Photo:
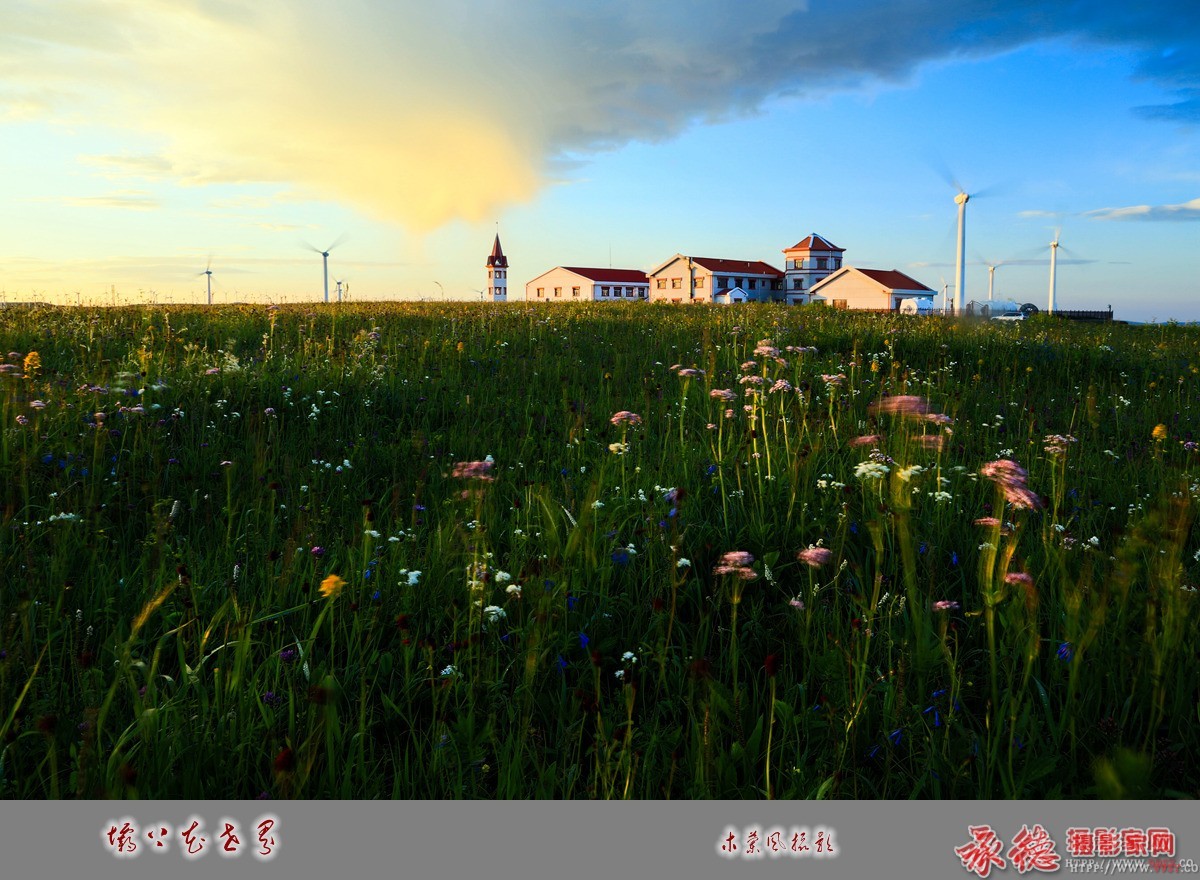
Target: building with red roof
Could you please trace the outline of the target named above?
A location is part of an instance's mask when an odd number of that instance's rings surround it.
[[[677,254],[648,273],[650,300],[680,303],[717,303],[782,300],[784,273],[762,261],[704,257]]]
[[[816,283],[809,291],[810,301],[823,302],[836,308],[899,311],[904,300],[912,299],[917,301],[917,312],[923,313],[933,309],[935,291],[898,270],[866,269],[846,266]]]
[[[805,304],[811,300],[810,292],[815,284],[842,267],[842,256],[845,249],[838,247],[816,233],[812,233],[791,247],[784,249],[785,265],[785,298],[788,304]]]
[[[597,301],[605,302],[646,300],[648,296],[648,284],[647,275],[644,271],[635,269],[571,267],[559,266],[541,274],[525,284],[526,301],[534,302]]]

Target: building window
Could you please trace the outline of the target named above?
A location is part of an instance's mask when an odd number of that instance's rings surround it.
[[[751,278],[749,281],[749,289],[753,291],[756,287],[756,279]]]
[[[544,297],[544,288],[538,287],[536,290],[536,295],[539,299]]]
[[[774,279],[771,283],[771,290],[783,290],[783,283],[782,279]]]
[[[724,290],[728,289],[729,285],[729,279],[724,277],[716,277],[716,281],[719,290]]]
[[[666,289],[666,278],[656,278],[656,288],[662,290]]]
[[[832,268],[837,269],[841,267],[841,258],[834,258],[832,262]]]
[[[831,303],[832,307],[838,309],[847,309],[848,305],[847,300],[843,299],[834,299]]]
[[[682,283],[682,278],[671,278],[671,289],[681,289]]]
[[[580,287],[572,287],[572,296],[576,298],[580,296]]]
[[[824,257],[819,257],[821,258],[817,258],[817,269],[823,270],[828,268],[828,259]]]
[[[561,287],[555,287],[554,290],[554,296],[557,297],[561,297],[561,293],[562,289]]]
[[[604,285],[601,289],[601,295],[605,297],[609,296],[610,291],[610,287]]]
[[[695,289],[703,289],[705,285],[705,280],[703,276],[695,278],[694,285]]]
[[[792,287],[798,290],[803,290],[804,282],[804,278],[793,278]]]

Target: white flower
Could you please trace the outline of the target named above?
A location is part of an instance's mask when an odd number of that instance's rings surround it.
[[[593,509],[601,509],[604,505],[601,500],[597,499],[591,505]]]
[[[1098,547],[1100,544],[1100,539],[1094,535],[1093,537],[1089,538],[1088,543],[1094,547]]]
[[[506,589],[507,594],[516,598],[521,598],[522,592],[522,587],[518,584],[510,584]]]
[[[381,537],[381,534],[378,530],[369,529],[364,531],[364,535],[368,536],[374,539]]]
[[[417,570],[407,572],[408,584],[410,586],[416,586],[423,572]]]
[[[456,667],[452,665],[448,665],[441,671],[441,675],[446,677],[456,675],[457,671]]]
[[[624,670],[622,669],[615,671],[614,676],[618,679],[624,679]]]
[[[919,465],[912,465],[908,467],[900,469],[898,474],[901,479],[906,482],[911,481],[913,477],[917,476],[926,469]]]
[[[880,462],[870,461],[859,462],[854,472],[856,477],[863,480],[872,479],[881,479],[889,473],[889,468],[884,464]]]
[[[677,568],[686,568],[691,566],[691,563],[689,559],[681,557],[676,564]],[[1200,551],[1198,551],[1198,557],[1200,557]]]
[[[499,570],[495,573],[494,578],[497,584],[503,584],[512,580],[512,575],[504,570]]]
[[[508,616],[502,607],[491,605],[484,608],[483,613],[487,618],[487,623],[495,623],[499,620]]]
[[[638,659],[634,653],[630,651],[625,651],[621,657],[622,661],[627,662],[635,665]]]

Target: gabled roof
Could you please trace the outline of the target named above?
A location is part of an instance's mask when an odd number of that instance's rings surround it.
[[[927,291],[934,294],[934,291],[899,270],[856,269],[860,272],[886,287],[894,290],[917,291]]]
[[[811,287],[809,292],[822,291],[850,273],[857,273],[865,276],[887,290],[908,292],[923,296],[927,294],[931,296],[936,292],[898,270],[865,269],[854,267],[846,266],[817,282]]]
[[[589,268],[565,266],[560,268],[596,282],[629,283],[638,283],[645,284],[648,280],[647,275],[644,271],[633,269]]]
[[[694,263],[712,272],[725,274],[762,275],[781,277],[784,273],[761,261],[750,261],[719,258],[691,257]]]
[[[837,247],[821,236],[814,232],[790,248],[785,249],[784,253],[797,250],[844,252],[845,249]]]
[[[507,259],[503,253],[498,234],[497,232],[491,254],[488,258],[486,263],[487,267],[504,268],[508,268],[508,263]]]

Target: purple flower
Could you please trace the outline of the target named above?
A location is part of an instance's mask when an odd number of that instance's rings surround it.
[[[295,661],[298,656],[298,651],[293,648],[286,648],[280,651],[279,656],[280,661],[284,663],[290,663]]]
[[[323,556],[326,552],[324,548],[320,546],[314,546],[310,551],[313,557],[319,558]]]

